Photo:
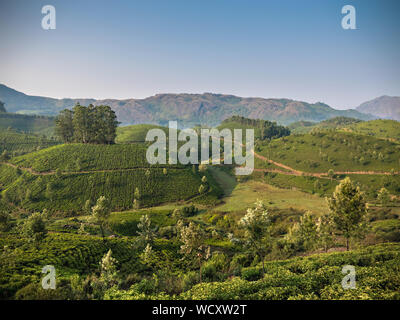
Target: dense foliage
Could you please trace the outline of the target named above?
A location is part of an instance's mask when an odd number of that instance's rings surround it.
[[[93,143],[100,144],[111,144],[115,142],[116,130],[118,123],[117,118],[114,111],[108,106],[101,105],[97,106],[91,104],[87,107],[81,106],[78,102],[72,110],[66,109],[60,112],[60,113],[56,119],[56,126],[55,130],[57,135],[65,142]]]
[[[272,122],[267,120],[251,119],[239,116],[233,116],[227,119],[226,119],[220,124],[219,129],[227,128],[232,130],[235,129],[251,129],[251,128],[255,129],[255,137],[260,140],[273,139],[285,136],[290,135],[290,130],[286,127],[276,124],[276,122]]]

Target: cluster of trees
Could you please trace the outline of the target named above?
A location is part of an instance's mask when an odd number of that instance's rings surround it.
[[[108,144],[112,144],[115,142],[116,134],[116,130],[118,123],[115,113],[110,107],[105,105],[95,106],[91,104],[88,107],[82,106],[78,103],[72,110],[66,109],[60,112],[55,121],[56,125],[55,131],[58,136],[66,143],[74,142],[83,143]]]
[[[260,140],[273,139],[290,135],[290,130],[286,127],[275,124],[277,123],[266,120],[256,119],[251,119],[240,116],[233,116],[221,122],[222,124],[231,122],[235,122],[243,125],[255,127],[260,129]]]

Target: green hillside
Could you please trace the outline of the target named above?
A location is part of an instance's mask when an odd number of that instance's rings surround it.
[[[316,123],[315,122],[301,121],[293,123],[288,126],[293,134],[301,134],[308,133],[315,129],[338,129],[347,127],[351,125],[361,123],[362,121],[358,119],[340,116],[341,117],[336,117],[332,118]]]
[[[226,129],[230,129],[233,135],[234,129],[242,129],[244,135],[246,129],[254,129],[254,136],[256,140],[262,140],[278,138],[284,136],[290,135],[290,130],[283,126],[277,125],[276,122],[266,121],[268,120],[252,119],[238,116],[234,116],[225,120],[217,127],[219,130]]]
[[[393,169],[399,172],[400,164],[400,145],[392,142],[369,136],[357,135],[345,132],[329,131],[322,131],[309,134],[294,135],[274,140],[260,148],[259,154],[280,163],[288,166],[294,169],[306,172],[326,173],[330,169],[344,172],[351,171],[382,171],[389,172]]]
[[[116,143],[127,143],[144,142],[148,131],[152,129],[161,129],[168,133],[168,128],[156,125],[146,124],[140,124],[136,125],[124,126],[117,128],[117,132]]]
[[[43,136],[40,136],[36,134],[29,134],[13,131],[15,130],[0,130],[0,154],[6,150],[12,156],[22,155],[23,154],[28,153],[52,146],[60,143],[53,139],[49,139]]]
[[[11,159],[9,164],[1,164],[0,169],[0,185],[3,190],[3,197],[6,201],[31,211],[46,208],[53,211],[76,213],[82,213],[84,204],[88,199],[94,203],[102,194],[111,200],[113,210],[125,210],[133,207],[135,188],[139,189],[141,196],[140,202],[144,207],[162,203],[188,199],[199,195],[199,189],[202,175],[194,172],[192,166],[149,166],[146,160],[144,146],[136,144],[122,145],[93,145],[73,144],[56,146]],[[208,191],[216,191],[212,188]]]
[[[342,131],[351,132],[361,135],[366,135],[378,138],[396,141],[400,141],[400,122],[395,120],[377,120],[363,121],[353,118],[337,117],[316,123],[304,121],[294,122],[287,127],[291,130],[292,134],[301,134],[308,133],[316,129],[334,129]]]
[[[27,115],[12,113],[0,113],[0,130],[3,129],[12,128],[21,131],[31,133],[43,134],[47,136],[53,135],[54,125],[54,118],[45,116]]]
[[[373,120],[371,121],[360,122],[345,126],[344,130],[352,132],[359,134],[367,135],[385,139],[400,141],[400,122],[395,120]]]

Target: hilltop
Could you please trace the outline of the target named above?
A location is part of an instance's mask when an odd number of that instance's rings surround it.
[[[293,123],[287,127],[292,131],[292,134],[301,134],[308,133],[316,129],[329,129],[350,132],[361,135],[373,136],[377,138],[387,139],[395,141],[400,141],[400,122],[395,120],[384,120],[382,119],[366,121],[362,121],[358,119],[343,117],[335,117],[318,123],[301,121]]]
[[[355,109],[360,112],[368,113],[381,118],[392,119],[400,121],[400,97],[382,96],[377,98],[363,103]]]
[[[25,95],[4,85],[0,85],[0,100],[4,101],[8,112],[33,113],[55,115],[64,108],[72,108],[78,101],[83,105],[93,104],[98,105],[109,105],[116,113],[119,121],[125,124],[138,124],[143,123],[163,125],[167,125],[169,120],[178,120],[181,127],[190,127],[198,124],[212,126],[216,126],[224,120],[234,115],[238,115],[251,118],[276,121],[282,125],[301,120],[312,121],[320,121],[338,116],[345,116],[368,120],[373,119],[373,116],[361,113],[355,110],[336,110],[321,102],[311,103],[287,99],[246,98],[230,95],[208,93],[198,94],[159,94],[143,99],[127,99],[123,100],[111,99],[98,100],[92,99],[55,99],[51,98]]]

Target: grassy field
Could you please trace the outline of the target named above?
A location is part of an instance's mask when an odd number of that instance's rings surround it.
[[[253,204],[258,199],[263,200],[269,207],[285,209],[293,207],[303,210],[308,210],[316,213],[327,212],[327,207],[324,199],[316,195],[313,195],[296,190],[282,189],[257,181],[250,180],[237,185],[230,196],[224,198],[225,204],[217,207],[216,210],[227,212],[244,210]]]

